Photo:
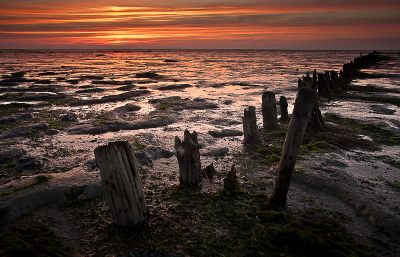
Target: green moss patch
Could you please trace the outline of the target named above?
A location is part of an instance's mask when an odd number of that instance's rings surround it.
[[[6,255],[3,256],[16,257],[26,256],[37,257],[51,256],[58,257],[66,256],[69,250],[63,246],[60,240],[56,237],[54,232],[42,224],[38,224],[27,228],[17,228],[10,232],[4,235],[0,238],[1,246],[1,252]]]
[[[396,145],[400,144],[400,136],[393,132],[379,127],[373,124],[369,124],[363,123],[357,120],[349,118],[342,118],[337,115],[333,114],[328,114],[324,116],[326,120],[337,124],[343,127],[351,129],[356,132],[359,132],[370,136],[376,141],[383,144],[390,145]]]
[[[0,198],[2,196],[8,195],[14,192],[18,191],[35,186],[35,185],[46,182],[47,181],[53,177],[49,175],[39,175],[34,178],[33,182],[30,183],[13,189],[11,191],[5,192],[0,194]]]
[[[169,228],[168,233],[169,237],[160,238],[155,248],[161,250],[166,250],[178,246],[187,254],[191,256],[358,256],[362,249],[355,242],[342,226],[332,219],[317,220],[305,219],[296,219],[292,214],[275,210],[269,206],[267,195],[260,193],[252,195],[242,191],[233,197],[223,194],[210,195],[199,193],[190,193],[179,191],[165,192],[166,199],[175,201],[179,204],[173,209],[177,213],[173,215],[195,221],[193,227]],[[195,215],[192,210],[196,210]]]

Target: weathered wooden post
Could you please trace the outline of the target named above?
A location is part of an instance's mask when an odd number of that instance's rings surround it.
[[[131,225],[136,225],[144,223],[148,221],[148,211],[144,196],[143,189],[139,174],[138,166],[132,149],[127,141],[112,142],[107,145],[97,147],[94,152],[95,156],[100,172],[105,195],[115,223],[122,226]]]
[[[300,91],[300,88],[306,87],[305,86],[302,79],[298,79],[298,88]]]
[[[286,206],[288,189],[289,191],[290,182],[297,158],[298,153],[311,112],[317,100],[317,92],[310,88],[302,88],[299,92],[295,102],[293,113],[286,136],[283,150],[272,195],[269,203],[280,206]]]
[[[314,69],[313,74],[312,83],[311,88],[315,90],[317,90],[317,73],[316,69]]]
[[[244,110],[243,126],[244,136],[244,144],[257,144],[260,142],[260,138],[258,132],[256,117],[255,108],[254,106],[249,106],[248,108]]]
[[[226,178],[224,178],[224,189],[231,194],[233,194],[238,190],[240,189],[240,186],[237,178],[236,171],[234,163],[231,167],[231,169],[228,173]]]
[[[285,121],[289,120],[288,113],[288,105],[287,100],[285,96],[281,96],[280,99],[280,103],[281,119],[283,121]]]
[[[272,91],[267,91],[263,93],[262,98],[262,107],[263,125],[264,129],[274,130],[279,129],[278,121],[277,116],[277,112],[275,95]]]
[[[180,185],[184,187],[189,186],[201,186],[202,182],[201,166],[199,148],[200,150],[201,146],[198,142],[198,136],[195,130],[192,134],[187,130],[185,130],[184,135],[184,139],[182,142],[176,135],[175,140],[175,145],[176,155],[178,160],[179,166],[179,177]]]

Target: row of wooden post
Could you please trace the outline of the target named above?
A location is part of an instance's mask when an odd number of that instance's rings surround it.
[[[94,152],[100,171],[105,195],[115,223],[122,226],[147,223],[149,215],[145,199],[137,162],[132,148],[127,141],[110,142],[107,146],[97,147]],[[308,88],[300,89],[295,105],[280,163],[277,181],[271,200],[275,203],[281,205],[286,203],[286,196],[291,175],[297,156],[298,149],[307,123],[309,114],[316,98],[316,94],[314,90]],[[181,186],[199,186],[202,182],[200,155],[199,150],[201,146],[198,142],[198,136],[196,132],[191,133],[185,129],[183,141],[176,137],[175,142],[176,155],[179,165],[179,180]],[[279,129],[277,117],[275,94],[271,92],[264,92],[262,100],[263,120],[265,129]],[[245,110],[243,127],[244,126],[245,144],[261,143],[256,122],[255,107],[250,107]],[[236,173],[233,166],[225,183],[234,188]],[[287,112],[281,115],[288,118],[286,98],[281,97],[281,111]]]
[[[293,113],[289,124],[274,186],[270,201],[273,205],[286,206],[287,195],[301,142],[309,120],[313,127],[321,130],[323,123],[322,116],[318,107],[317,92],[329,94],[331,86],[335,91],[340,80],[352,78],[355,72],[369,63],[377,57],[375,52],[365,56],[361,56],[354,61],[344,65],[339,77],[335,71],[317,74],[315,69],[312,78],[308,74],[298,81],[299,91],[295,101]],[[109,205],[115,223],[122,226],[146,223],[149,216],[137,163],[132,149],[128,142],[124,141],[110,143],[106,146],[97,147],[94,152],[100,170],[105,196]],[[183,142],[176,136],[174,145],[179,165],[179,181],[182,186],[199,186],[202,182],[200,155],[199,150],[201,146],[198,142],[198,137],[196,132],[191,133],[185,129]],[[275,93],[268,91],[262,94],[262,105],[263,127],[268,130],[274,130],[279,128],[277,114]],[[254,105],[244,110],[243,122],[244,144],[260,144]],[[287,109],[288,105],[285,97],[281,96],[280,100],[281,118],[284,121],[289,119]],[[225,183],[232,185],[236,174],[234,165]]]

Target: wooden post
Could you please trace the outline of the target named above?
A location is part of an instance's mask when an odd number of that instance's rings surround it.
[[[184,135],[184,139],[182,142],[176,135],[175,140],[175,145],[176,155],[178,160],[179,166],[179,177],[180,185],[185,187],[188,186],[200,186],[202,183],[200,156],[199,150],[202,146],[198,142],[198,136],[195,130],[192,134],[187,130],[185,130]]]
[[[298,79],[298,89],[305,87],[305,86],[302,79]]]
[[[258,132],[256,117],[255,108],[254,106],[249,106],[248,108],[244,110],[243,126],[244,134],[244,144],[257,144],[260,142],[260,138]]]
[[[280,99],[280,103],[281,119],[282,121],[286,121],[289,120],[288,113],[288,108],[287,110],[288,105],[287,100],[285,96],[281,96]]]
[[[233,194],[240,189],[240,186],[237,178],[236,171],[234,163],[231,167],[231,169],[228,173],[226,178],[224,178],[224,189],[231,194]]]
[[[301,88],[296,99],[293,113],[286,136],[281,158],[272,195],[269,203],[280,206],[286,206],[287,196],[290,184],[290,182],[297,158],[298,153],[311,112],[317,100],[317,92],[310,88]]]
[[[148,221],[148,211],[144,196],[143,189],[137,164],[132,148],[127,141],[118,141],[116,142],[112,142],[107,145],[97,147],[94,152],[96,161],[99,167],[106,198],[115,223],[122,226],[131,225],[136,225],[144,223]]]
[[[263,125],[264,129],[274,130],[279,129],[278,121],[277,116],[277,112],[275,95],[273,92],[267,91],[263,93],[262,98],[262,107]]]

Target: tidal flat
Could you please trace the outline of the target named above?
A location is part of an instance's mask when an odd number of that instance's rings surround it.
[[[277,210],[268,204],[288,124],[280,121],[278,130],[268,131],[262,129],[261,94],[267,90],[287,97],[291,114],[297,91],[297,79],[313,71],[340,70],[343,65],[361,54],[354,51],[301,51],[129,51],[123,52],[103,51],[2,51],[1,55],[0,106],[0,203],[2,251],[12,256],[14,250],[32,254],[100,256],[283,256],[396,256],[399,251],[400,179],[399,56],[393,52],[384,53],[388,58],[363,70],[329,99],[320,98],[320,108],[327,127],[326,131],[317,133],[307,128],[300,151],[288,197],[287,210]],[[121,228],[112,224],[111,214],[103,197],[100,174],[93,153],[95,147],[119,140],[129,141],[141,166],[141,178],[150,214],[149,225],[141,228]],[[199,133],[201,163],[203,168],[213,163],[217,173],[205,176],[201,189],[185,190],[179,188],[179,169],[173,146],[175,136],[182,138],[185,129]],[[258,146],[244,146],[243,141],[243,110],[248,106],[255,106],[261,141]],[[223,181],[232,164],[236,165],[241,190],[232,195],[223,191]],[[46,240],[39,242],[31,239],[43,235]]]

